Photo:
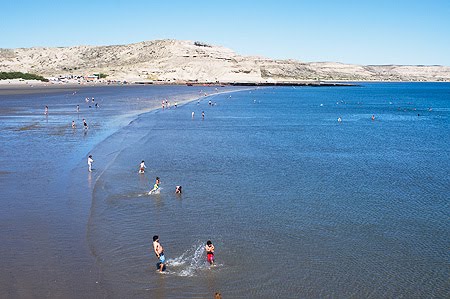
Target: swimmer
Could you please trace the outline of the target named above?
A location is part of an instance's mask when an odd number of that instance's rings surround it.
[[[339,123],[343,121],[342,120],[341,117],[338,117],[338,121]]]
[[[83,125],[85,130],[89,129],[88,128],[88,127],[87,123],[85,119],[83,119]]]
[[[72,124],[72,128],[76,128],[76,125],[73,119]]]
[[[175,194],[176,193],[177,194],[181,194],[182,192],[182,186],[176,186]]]
[[[194,119],[195,112],[193,112],[191,113],[192,119]]]
[[[47,115],[48,115],[48,106],[45,106],[44,114]]]
[[[144,160],[142,160],[142,162],[140,164],[139,173],[141,173],[141,174],[145,172],[146,165],[145,164]]]
[[[371,118],[373,120],[375,120],[375,116],[373,114]]]
[[[205,114],[203,110],[202,112],[202,120],[204,120],[205,116]]]

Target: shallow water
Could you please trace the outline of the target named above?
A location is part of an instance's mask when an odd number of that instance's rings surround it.
[[[202,95],[230,89],[225,87],[217,91],[210,87],[154,86],[109,86],[105,87],[58,89],[45,90],[39,89],[8,91],[0,90],[0,139],[2,143],[0,150],[0,234],[0,266],[3,270],[0,274],[0,298],[42,297],[85,298],[102,296],[107,291],[100,282],[102,275],[98,268],[86,236],[86,230],[96,176],[87,174],[86,158],[97,144],[142,113],[158,107],[163,99],[182,102]],[[101,108],[94,109],[92,103],[85,103],[85,97],[95,97]],[[109,157],[97,157],[94,152],[94,169]],[[87,131],[82,129],[82,118],[87,120],[89,127]],[[49,115],[44,115],[44,106],[49,105]],[[74,129],[70,126],[73,119],[78,126]],[[80,105],[80,112],[76,111],[76,105]]]
[[[121,149],[96,181],[87,238],[95,252],[106,283],[114,296],[191,297],[206,297],[218,290],[232,298],[362,297],[446,297],[448,293],[448,260],[449,128],[448,99],[450,90],[448,84],[368,84],[361,87],[326,88],[268,88],[213,97],[217,106],[209,106],[207,101],[195,102],[172,111],[159,111],[143,115],[107,142],[114,146],[122,139]],[[168,259],[167,275],[154,274],[156,259],[151,251],[151,237],[159,234]],[[217,267],[209,269],[202,246],[210,238],[216,246]],[[146,196],[156,176],[160,176],[162,189],[160,195]],[[137,174],[137,165],[144,159],[149,169],[144,175]],[[174,194],[175,185],[183,185],[184,192],[180,197]],[[200,119],[201,111],[205,111],[205,120]]]
[[[173,109],[152,111],[135,117],[137,111],[148,111],[157,106],[164,94],[189,93],[189,89],[169,87],[156,93],[153,88],[92,90],[89,94],[103,100],[100,110],[89,111],[94,129],[84,136],[81,129],[71,136],[65,109],[72,109],[73,101],[60,107],[55,118],[52,105],[48,119],[35,113],[42,105],[5,105],[18,112],[3,118],[2,134],[25,137],[9,142],[1,162],[2,192],[18,204],[2,200],[2,226],[7,228],[7,242],[1,246],[2,262],[14,275],[3,275],[11,284],[1,287],[11,296],[24,294],[14,290],[30,289],[68,297],[80,285],[85,296],[173,298],[209,298],[218,290],[227,298],[305,298],[313,297],[416,298],[449,296],[448,238],[450,227],[448,221],[449,183],[450,84],[392,83],[333,88],[264,88],[211,96]],[[20,241],[37,249],[41,267],[41,281],[32,278],[25,265],[34,262],[32,251],[25,251],[23,264],[10,250],[21,248]],[[150,239],[158,234],[168,259],[167,274],[158,274]],[[215,243],[217,267],[207,266],[203,245],[209,238]],[[16,191],[18,172],[16,164],[34,167],[19,173],[31,188]],[[55,167],[55,161],[67,161],[67,171],[58,176],[47,171]],[[147,195],[157,175],[161,178],[161,194]],[[85,157],[89,151],[94,155],[94,173],[87,174]],[[62,283],[50,281],[52,271],[67,279]],[[148,168],[145,174],[138,174],[138,165],[144,159]],[[182,185],[184,192],[179,197],[174,193],[176,185]],[[84,248],[89,258],[73,249]],[[61,150],[55,142],[61,143],[71,151]],[[56,244],[56,249],[46,254],[45,249]],[[42,154],[48,146],[53,157]],[[146,98],[139,104],[133,104],[137,98]],[[31,150],[22,146],[31,141]],[[209,98],[216,106],[208,105]],[[16,238],[17,234],[29,239]]]

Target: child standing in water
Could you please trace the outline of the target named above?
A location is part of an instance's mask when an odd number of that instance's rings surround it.
[[[210,240],[208,240],[205,247],[205,250],[207,254],[207,261],[211,264],[209,265],[214,265],[214,250],[215,250],[214,246]]]
[[[92,172],[92,163],[95,161],[92,159],[92,155],[89,155],[87,162],[88,164],[88,171],[91,172]]]
[[[144,160],[142,160],[142,162],[140,164],[139,173],[143,173],[145,172],[145,168],[146,168]]]

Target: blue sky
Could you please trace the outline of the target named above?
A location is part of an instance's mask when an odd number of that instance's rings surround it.
[[[123,44],[159,39],[174,39],[200,41],[230,48],[242,55],[256,55],[278,59],[294,59],[307,62],[318,61],[331,61],[360,64],[399,64],[450,65],[450,1],[445,0],[411,1],[400,0],[346,1],[301,1],[265,1],[233,1],[151,1],[119,1],[74,0],[70,1],[26,0],[2,0],[0,6],[0,48],[72,46],[79,45],[100,45]]]

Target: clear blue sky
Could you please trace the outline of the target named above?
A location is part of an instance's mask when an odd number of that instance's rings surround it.
[[[0,5],[0,48],[11,48],[41,46],[46,47],[63,46],[124,44],[157,39],[174,39],[200,41],[230,48],[242,55],[257,55],[279,59],[295,59],[306,62],[319,61],[333,61],[360,64],[436,64],[450,66],[450,0],[372,0],[349,1],[345,0],[325,1],[318,0],[238,1],[233,0],[221,1],[131,0],[127,1],[115,0],[108,1],[86,0],[1,0]]]

